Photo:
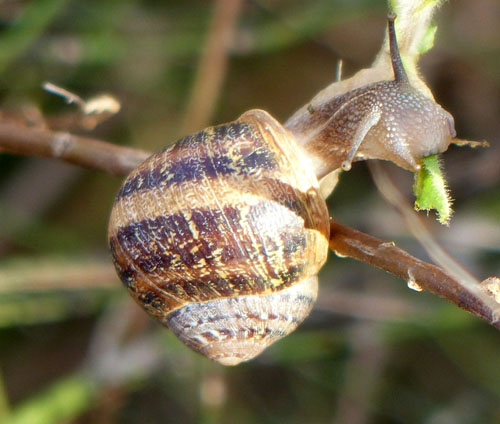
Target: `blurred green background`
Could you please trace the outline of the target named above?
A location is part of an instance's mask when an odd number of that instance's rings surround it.
[[[317,306],[305,324],[250,363],[226,370],[188,351],[170,333],[148,319],[126,294],[112,269],[106,245],[107,218],[121,179],[47,159],[0,155],[0,160],[0,423],[409,423],[500,423],[500,333],[488,325],[432,295],[409,290],[405,283],[366,265],[332,255],[320,274],[320,293]],[[89,133],[92,137],[155,151],[183,135],[189,102],[215,3],[211,1],[66,0],[10,1],[0,2],[0,97],[1,119],[31,116],[36,121],[78,112],[76,107],[40,89],[47,80],[87,98],[106,91],[120,100],[122,111]],[[450,148],[444,159],[456,212],[449,228],[440,227],[433,217],[422,217],[446,249],[479,279],[500,274],[500,3],[496,0],[452,0],[435,15],[438,30],[435,48],[422,58],[421,69],[438,102],[454,115],[459,137],[490,141],[490,149]],[[230,45],[226,72],[209,123],[226,122],[251,108],[263,108],[282,121],[334,79],[337,61],[342,58],[344,77],[370,64],[379,48],[385,29],[385,0],[250,0],[243,2]],[[384,239],[392,240],[425,261],[429,258],[407,230],[402,219],[376,192],[365,164],[357,163],[342,179],[329,203],[332,214],[341,222]],[[387,167],[411,202],[412,175],[391,166]]]

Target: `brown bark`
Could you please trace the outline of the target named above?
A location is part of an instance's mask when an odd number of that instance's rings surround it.
[[[126,175],[140,163],[148,157],[151,153],[138,149],[125,147],[86,137],[79,136],[64,132],[59,132],[42,129],[35,129],[9,123],[0,123],[0,152],[4,152],[21,155],[40,156],[57,158],[77,165],[102,171],[114,175]]]
[[[492,300],[491,305],[485,303],[477,293],[468,290],[457,280],[449,275],[439,267],[417,259],[391,242],[386,242],[345,226],[331,219],[330,226],[330,248],[340,256],[347,256],[384,270],[408,282],[409,280],[418,287],[431,292],[478,316],[500,329],[500,305]],[[482,290],[478,284],[477,291],[482,294]]]

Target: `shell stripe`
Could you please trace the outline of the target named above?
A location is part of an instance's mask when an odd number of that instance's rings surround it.
[[[174,266],[174,258],[178,257],[184,266],[194,269],[202,258],[208,259],[203,265],[210,265],[216,253],[223,263],[234,262],[248,256],[244,250],[239,249],[239,241],[244,241],[255,247],[255,240],[248,240],[248,236],[241,228],[242,222],[249,229],[263,232],[257,243],[265,247],[267,251],[257,251],[270,257],[272,251],[281,248],[283,259],[289,259],[299,250],[305,249],[306,239],[302,230],[303,219],[295,213],[294,209],[299,209],[298,205],[289,209],[278,203],[267,200],[261,201],[253,206],[225,205],[222,209],[196,208],[190,210],[188,216],[186,212],[179,212],[142,219],[117,228],[111,236],[138,260],[141,268],[144,272],[150,272],[158,267],[167,268]],[[279,231],[268,226],[287,218],[288,225]],[[152,263],[148,257],[154,248],[155,259]]]
[[[136,280],[141,272],[159,288],[181,298],[202,300],[221,296],[229,296],[235,291],[241,293],[261,292],[270,290],[277,286],[292,284],[302,277],[303,269],[302,257],[306,244],[305,234],[299,230],[301,221],[297,219],[297,228],[291,226],[279,232],[277,239],[267,238],[259,240],[257,245],[246,237],[246,233],[230,231],[245,222],[251,222],[255,216],[263,215],[263,210],[269,208],[266,201],[249,208],[247,216],[242,216],[238,209],[226,207],[222,211],[198,209],[192,211],[191,219],[180,213],[143,220],[121,228],[110,238],[110,243],[119,274],[128,288]],[[117,253],[116,245],[120,245],[120,250],[127,251],[138,270],[127,267],[128,258],[123,258]],[[213,229],[220,229],[225,218],[233,228],[224,233],[235,236],[221,237],[221,232]],[[238,250],[238,242],[252,247],[247,250]],[[263,262],[264,270],[259,268],[259,261]],[[219,269],[226,269],[223,275]]]
[[[256,181],[251,178],[245,180],[239,179],[235,181],[230,178],[208,181],[202,180],[199,184],[187,183],[179,184],[166,191],[161,186],[144,191],[137,191],[115,202],[115,210],[126,210],[130,211],[137,209],[135,213],[125,213],[118,216],[114,210],[115,227],[110,230],[116,232],[117,228],[123,227],[145,218],[154,218],[164,213],[160,205],[168,202],[170,214],[202,208],[209,209],[224,208],[230,206],[241,209],[249,205],[254,205],[263,201],[274,202],[285,207],[304,220],[304,227],[310,229],[317,229],[315,213],[319,213],[316,204],[318,194],[314,189],[304,192],[299,190],[288,183],[279,179],[263,175]],[[206,195],[209,189],[216,193],[217,197]],[[210,184],[210,189],[206,187]]]
[[[241,176],[251,175],[261,170],[272,170],[276,168],[278,163],[273,152],[262,143],[250,143],[252,135],[252,128],[246,123],[236,122],[229,125],[219,126],[182,139],[172,146],[158,153],[148,160],[148,166],[140,166],[131,178],[127,180],[118,193],[117,200],[121,199],[130,195],[134,192],[148,190],[160,187],[165,190],[173,185],[188,182],[195,182],[204,179],[214,179],[232,175]],[[161,159],[163,155],[168,155],[169,160],[167,165]],[[221,137],[223,142],[216,143],[209,140],[220,140]],[[150,166],[151,159],[154,165]]]

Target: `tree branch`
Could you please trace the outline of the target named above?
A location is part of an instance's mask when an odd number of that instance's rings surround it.
[[[385,242],[376,238],[342,225],[332,219],[330,223],[330,249],[340,256],[347,256],[384,270],[404,280],[409,281],[417,287],[431,292],[478,316],[494,326],[500,330],[500,304],[487,305],[476,293],[466,290],[459,281],[446,274],[441,268],[418,259],[398,247],[392,242]],[[478,284],[477,290],[482,290]]]
[[[126,175],[148,157],[150,153],[142,150],[120,146],[86,137],[79,136],[68,133],[39,129],[35,129],[9,123],[0,122],[0,151],[14,154],[57,158],[77,165],[102,171],[114,175]]]
[[[476,292],[463,287],[459,280],[444,272],[441,268],[417,259],[393,244],[385,242],[331,220],[330,248],[340,256],[347,256],[384,270],[435,294],[480,317],[500,330],[500,304],[494,301],[492,293],[500,284],[497,279],[491,279],[496,287],[481,288],[478,284]],[[16,154],[41,156],[57,158],[77,165],[102,171],[114,175],[126,175],[151,154],[143,150],[115,145],[102,141],[61,132],[28,128],[8,123],[0,123],[0,151]],[[489,293],[487,303],[482,298],[485,293]]]

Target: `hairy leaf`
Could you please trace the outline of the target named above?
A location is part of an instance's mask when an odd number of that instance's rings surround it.
[[[452,212],[451,203],[452,203],[437,155],[432,155],[423,159],[420,170],[415,174],[414,193],[416,197],[415,206],[416,210],[428,210],[436,209],[441,224],[448,225]]]

